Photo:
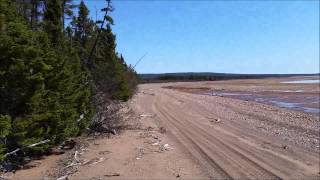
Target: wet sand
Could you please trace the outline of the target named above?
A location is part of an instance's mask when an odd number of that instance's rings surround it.
[[[319,117],[320,109],[320,92],[319,77],[315,76],[311,76],[309,77],[274,78],[248,80],[237,80],[221,81],[207,82],[185,83],[181,83],[174,86],[170,86],[166,88],[197,94],[225,97],[257,102],[289,109],[312,114]]]

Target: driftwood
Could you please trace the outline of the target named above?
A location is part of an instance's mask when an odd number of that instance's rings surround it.
[[[94,165],[102,162],[106,159],[102,157],[101,157],[96,161],[91,163],[90,165]]]
[[[146,114],[141,114],[140,117],[154,117],[154,115]]]
[[[74,156],[74,161],[71,161],[73,162],[65,167],[65,168],[69,168],[69,167],[81,165],[78,155],[80,153],[77,151],[75,151]]]
[[[36,146],[50,142],[50,140],[48,139],[41,141],[27,146],[22,148],[18,148],[13,151],[10,152],[5,154],[4,157],[5,158],[10,155],[11,155],[15,154],[23,149],[28,148],[35,147]]]
[[[155,96],[155,93],[141,92],[144,94],[148,95]]]
[[[74,158],[76,161],[77,162],[79,162],[79,160],[78,156],[79,152],[77,151],[75,151]]]
[[[90,126],[90,130],[91,132],[110,133],[116,135],[118,130],[122,128],[123,124],[121,121],[121,118],[119,110],[120,110],[122,106],[121,102],[117,101],[113,101],[107,100],[109,98],[104,97],[103,94],[99,94],[99,96],[96,96],[97,111],[94,117],[93,118],[92,123]]]
[[[58,180],[67,180],[68,179],[68,175],[63,176],[56,179]]]
[[[120,173],[114,173],[112,174],[107,174],[103,176],[108,177],[120,176]]]
[[[79,122],[84,118],[84,114],[81,114],[79,118],[78,120],[77,118],[77,122]]]

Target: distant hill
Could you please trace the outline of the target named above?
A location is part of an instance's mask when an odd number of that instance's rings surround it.
[[[173,73],[151,74],[139,74],[140,79],[144,82],[161,82],[182,81],[212,81],[219,80],[238,79],[248,79],[259,78],[278,77],[282,77],[303,76],[319,76],[320,74],[242,74],[224,73],[202,72],[184,72],[182,73]]]

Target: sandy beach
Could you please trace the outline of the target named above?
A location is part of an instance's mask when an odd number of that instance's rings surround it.
[[[208,82],[202,82],[151,84],[140,85],[137,94],[128,103],[126,107],[127,111],[132,111],[132,115],[127,118],[128,123],[135,124],[136,126],[110,138],[102,137],[95,139],[85,139],[89,146],[79,153],[80,162],[93,162],[73,166],[73,173],[68,175],[68,179],[147,179],[151,178],[156,179],[209,179],[213,178],[244,179],[319,179],[319,118],[316,114],[303,112],[298,110],[279,107],[270,104],[217,95],[203,95],[202,93],[214,89],[215,91],[244,92],[254,88],[256,92],[271,92],[275,89],[291,92],[301,89],[302,85],[278,83],[289,79],[276,79],[243,80]],[[43,179],[43,177],[60,177],[54,171],[58,172],[65,169],[60,162],[68,156],[72,158],[74,151],[70,152],[53,158],[50,156],[38,161],[38,165],[34,168],[17,171],[14,175],[8,176],[14,179]],[[317,91],[317,84],[304,85],[304,91]],[[51,159],[55,159],[55,165]]]

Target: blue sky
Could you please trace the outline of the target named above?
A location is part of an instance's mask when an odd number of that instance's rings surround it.
[[[124,56],[128,64],[135,64],[138,59],[147,52],[146,56],[136,68],[138,73],[192,72],[254,73],[319,73],[319,1],[306,0],[296,1],[208,1],[159,0],[155,1],[113,0],[115,11],[111,14],[115,22],[113,29],[117,37],[117,51]],[[90,10],[92,18],[96,17],[95,9],[101,9],[106,3],[102,0],[85,0]]]

